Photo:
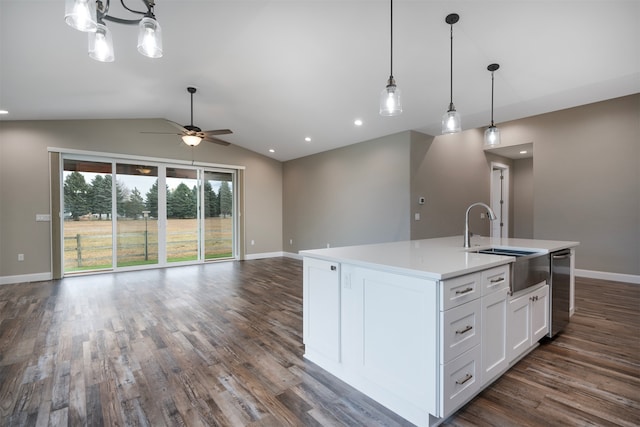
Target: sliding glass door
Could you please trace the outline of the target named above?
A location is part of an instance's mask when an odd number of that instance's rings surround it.
[[[134,269],[236,258],[236,243],[237,218],[236,211],[236,172],[232,170],[162,164],[82,157],[68,155],[62,157],[64,218],[62,224],[64,239],[64,273],[70,273],[93,270]]]
[[[158,264],[158,228],[157,195],[158,170],[157,166],[138,164],[116,163],[116,187],[117,225],[116,230],[117,252],[117,267],[123,267]]]
[[[63,166],[62,193],[64,198],[63,231],[63,256],[64,272],[77,272],[91,270],[111,269],[113,265],[113,226],[112,203],[113,184],[112,179],[112,163],[85,160],[69,159],[64,159]]]

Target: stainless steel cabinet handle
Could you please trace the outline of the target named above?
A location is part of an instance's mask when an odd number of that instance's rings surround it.
[[[473,329],[474,328],[470,325],[467,325],[464,329],[460,330],[456,330],[456,334],[463,334]]]
[[[551,257],[555,260],[558,260],[570,258],[570,254],[566,254],[564,255],[554,255]]]
[[[456,295],[468,293],[473,291],[474,290],[473,287],[469,287],[465,289],[460,291],[461,290],[456,291]]]
[[[505,280],[504,277],[500,277],[502,278],[491,279],[490,282],[493,283],[499,283],[504,281]]]
[[[456,384],[461,385],[467,382],[473,378],[473,375],[467,373],[464,378],[463,378],[460,380],[456,380]]]

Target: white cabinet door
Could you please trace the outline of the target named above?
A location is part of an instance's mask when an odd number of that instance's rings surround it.
[[[531,344],[535,343],[547,334],[549,330],[549,286],[545,285],[531,294],[530,299],[532,308],[531,309],[532,340]]]
[[[530,323],[531,315],[531,307],[528,294],[509,300],[509,308],[507,332],[509,362],[514,360],[529,348],[531,340],[531,327]]]
[[[354,372],[368,383],[372,393],[382,397],[381,402],[390,407],[398,397],[433,414],[437,408],[436,384],[438,372],[437,332],[438,314],[437,285],[435,281],[345,265],[343,276],[343,334],[344,362],[352,367]],[[390,396],[386,402],[383,396]]]
[[[303,339],[305,346],[305,356],[311,360],[319,362],[318,358],[323,358],[335,362],[340,362],[340,264],[332,262],[305,257],[303,268]]]
[[[493,379],[508,368],[509,361],[507,353],[508,348],[507,341],[507,324],[509,311],[508,300],[509,288],[504,288],[498,291],[482,297],[482,312],[481,316],[482,322],[482,383],[485,384]]]
[[[513,299],[509,303],[509,313],[507,329],[507,336],[509,348],[509,362],[514,360],[523,353],[528,350],[537,342],[548,333],[549,327],[549,286],[546,284],[543,286],[535,288],[530,292]]]

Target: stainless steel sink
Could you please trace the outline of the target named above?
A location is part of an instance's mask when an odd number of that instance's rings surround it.
[[[507,256],[530,256],[539,253],[534,251],[516,250],[512,249],[494,248],[490,248],[488,249],[481,249],[476,251],[477,253],[488,254],[500,255]]]
[[[476,249],[474,252],[482,254],[509,256],[515,257],[515,261],[511,263],[510,270],[511,279],[510,286],[510,290],[512,295],[517,292],[546,280],[548,282],[550,266],[548,254],[540,252],[523,250],[499,248]]]

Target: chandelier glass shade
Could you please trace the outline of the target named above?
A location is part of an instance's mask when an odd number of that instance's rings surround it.
[[[65,0],[65,22],[74,29],[89,33],[89,56],[97,61],[106,62],[114,62],[114,50],[111,32],[104,21],[128,25],[139,25],[137,49],[141,54],[150,58],[160,58],[163,54],[162,34],[161,27],[155,17],[153,9],[155,5],[155,0],[138,0],[146,7],[145,11],[134,10],[125,5],[124,0],[120,0],[125,8],[133,14],[141,15],[140,19],[124,19],[109,15],[109,1],[104,2],[100,0]]]
[[[114,55],[113,45],[111,32],[107,26],[99,23],[95,32],[89,32],[89,44],[88,51],[91,58],[101,62],[113,62],[115,58]]]

